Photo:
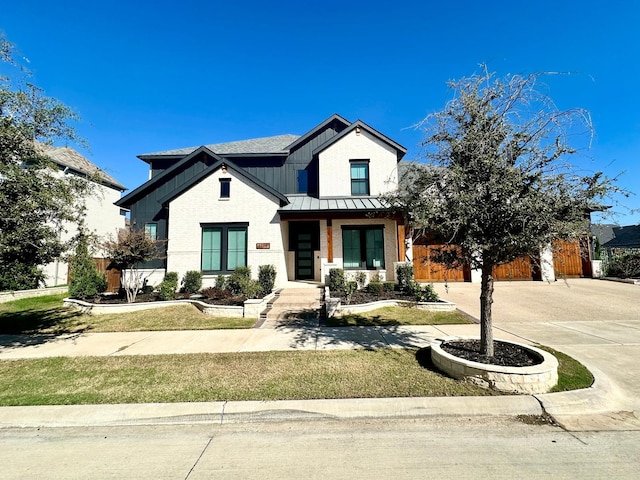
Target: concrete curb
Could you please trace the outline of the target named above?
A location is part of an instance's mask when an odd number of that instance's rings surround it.
[[[543,414],[540,404],[533,396],[499,396],[493,397],[444,397],[308,400],[180,403],[94,405],[11,407],[0,407],[0,429],[15,428],[36,428],[117,426],[136,425],[222,424],[252,422],[293,421],[321,419],[390,418],[409,417],[459,416],[459,417],[537,415]]]

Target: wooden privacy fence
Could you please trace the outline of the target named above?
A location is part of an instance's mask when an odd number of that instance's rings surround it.
[[[464,282],[466,279],[464,268],[448,269],[442,264],[432,261],[432,256],[438,249],[445,248],[454,248],[454,247],[442,245],[417,245],[413,244],[413,255],[414,277],[417,281],[454,282]]]
[[[118,293],[120,288],[121,276],[121,271],[116,268],[108,268],[110,264],[110,260],[106,258],[93,258],[94,263],[96,267],[100,273],[104,273],[108,284],[107,288],[107,292]],[[71,271],[69,267],[67,279],[67,283],[70,283]]]
[[[431,259],[438,249],[454,247],[437,244],[429,245],[413,244],[413,256],[414,276],[417,281],[441,282],[446,281],[451,282],[470,281],[470,272],[468,268],[447,269],[441,264],[435,262]],[[592,272],[588,253],[589,249],[587,241],[574,241],[572,242],[558,242],[554,245],[553,260],[555,274],[557,278],[592,277]],[[493,271],[494,279],[498,281],[522,281],[541,280],[542,276],[539,264],[539,259],[534,260],[528,256],[522,256],[508,263],[495,267]]]

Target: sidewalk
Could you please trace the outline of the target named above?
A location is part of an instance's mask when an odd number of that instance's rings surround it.
[[[499,284],[496,288],[496,315],[494,325],[496,338],[544,344],[569,354],[583,363],[595,374],[596,382],[591,388],[578,391],[531,396],[359,399],[295,401],[186,403],[174,404],[0,407],[0,428],[58,426],[197,423],[219,423],[291,419],[376,417],[381,418],[445,415],[465,416],[520,415],[541,415],[543,409],[569,430],[640,430],[640,361],[640,309],[634,310],[640,296],[632,296],[614,313],[619,319],[594,311],[592,298],[601,290],[598,280],[572,282],[571,294],[555,285],[544,287],[522,283]],[[57,356],[103,356],[266,351],[271,350],[325,350],[329,349],[426,347],[433,338],[449,335],[479,335],[479,325],[441,325],[435,326],[363,327],[331,328],[296,326],[267,329],[76,334],[56,337],[44,336],[0,336],[0,360]],[[457,302],[460,309],[474,316],[477,284],[453,284],[441,297]],[[582,307],[582,320],[549,312],[568,311],[568,300]],[[640,293],[640,287],[625,285],[633,290],[613,289],[618,298],[626,298],[629,293]],[[531,303],[528,291],[545,300]],[[536,307],[543,307],[545,314],[539,314]],[[521,312],[525,312],[527,321],[522,321]],[[519,312],[509,317],[508,311]]]

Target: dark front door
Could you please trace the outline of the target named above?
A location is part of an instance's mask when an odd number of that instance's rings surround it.
[[[298,233],[296,237],[297,242],[297,246],[295,254],[296,266],[296,279],[304,280],[314,278],[314,255],[312,237],[312,233]]]
[[[298,280],[309,280],[314,279],[315,273],[314,251],[319,249],[319,222],[290,222],[290,247],[295,253],[295,278]]]

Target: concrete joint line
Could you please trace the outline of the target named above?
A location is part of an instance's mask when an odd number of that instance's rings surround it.
[[[613,345],[625,345],[620,343],[619,343],[600,336],[585,332],[581,331],[580,329],[569,326],[565,326],[565,325],[559,323],[555,323],[551,322],[550,324],[555,326],[576,332],[585,335],[602,340],[608,342]]]
[[[188,480],[194,470],[205,453],[209,447],[214,437],[210,437],[207,443],[203,449],[193,465],[187,474],[184,480]]]

